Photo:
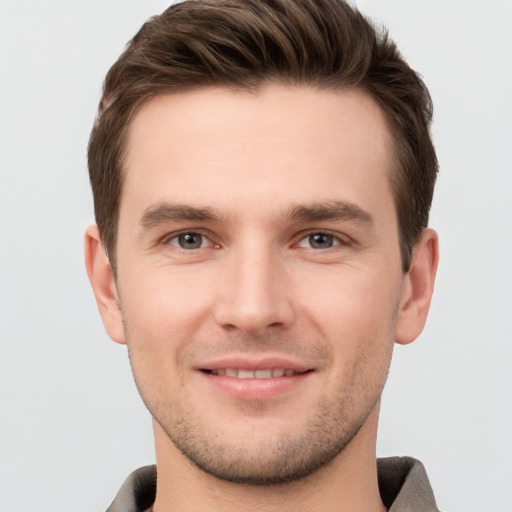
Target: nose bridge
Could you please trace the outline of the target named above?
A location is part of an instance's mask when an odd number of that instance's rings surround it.
[[[266,243],[253,240],[249,243],[234,246],[225,262],[222,281],[219,285],[219,290],[217,308],[217,322],[224,327],[236,328],[246,332],[256,332],[269,327],[287,327],[293,319],[293,309],[286,284],[287,278],[286,271],[279,253]]]

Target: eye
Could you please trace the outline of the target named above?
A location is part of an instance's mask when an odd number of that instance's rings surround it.
[[[328,249],[334,246],[340,245],[340,241],[334,236],[328,233],[316,232],[318,233],[312,233],[307,236],[300,241],[298,245],[300,247],[310,248],[317,249]]]
[[[207,246],[211,242],[205,236],[199,233],[191,232],[182,233],[170,239],[168,243],[174,246],[179,247],[186,250],[191,250],[203,248]]]

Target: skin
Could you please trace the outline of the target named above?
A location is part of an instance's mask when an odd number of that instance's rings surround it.
[[[401,268],[397,220],[389,179],[392,168],[390,136],[383,113],[371,98],[358,91],[330,91],[270,84],[253,93],[214,88],[155,98],[142,107],[130,126],[118,237],[116,281],[95,226],[86,232],[86,265],[107,332],[117,343],[127,343],[136,384],[153,417],[158,473],[156,511],[179,510],[260,510],[383,510],[377,487],[375,449],[379,404],[395,343],[409,343],[421,333],[428,312],[438,260],[437,235],[426,229],[414,250],[411,268],[405,275]],[[290,377],[243,380],[209,374],[211,368],[277,368],[289,366],[299,373]]]

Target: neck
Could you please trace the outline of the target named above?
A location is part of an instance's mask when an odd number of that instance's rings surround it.
[[[375,446],[377,430],[378,407],[376,407],[363,426],[352,440],[336,458],[327,465],[314,473],[298,481],[274,486],[254,486],[224,481],[203,472],[179,452],[159,425],[154,421],[154,430],[158,472],[157,479],[157,493],[153,511],[160,512],[171,510],[178,512],[211,512],[215,511],[236,512],[242,509],[247,512],[280,512],[284,510],[293,510],[297,512],[318,510],[324,512],[382,512],[386,510],[380,498],[377,479]]]

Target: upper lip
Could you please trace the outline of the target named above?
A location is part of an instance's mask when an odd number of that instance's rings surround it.
[[[279,368],[289,369],[299,373],[305,372],[312,369],[311,367],[301,364],[287,358],[279,357],[242,357],[227,357],[204,363],[200,365],[196,369],[203,370],[215,370],[229,368],[241,369],[254,371],[259,370]]]

